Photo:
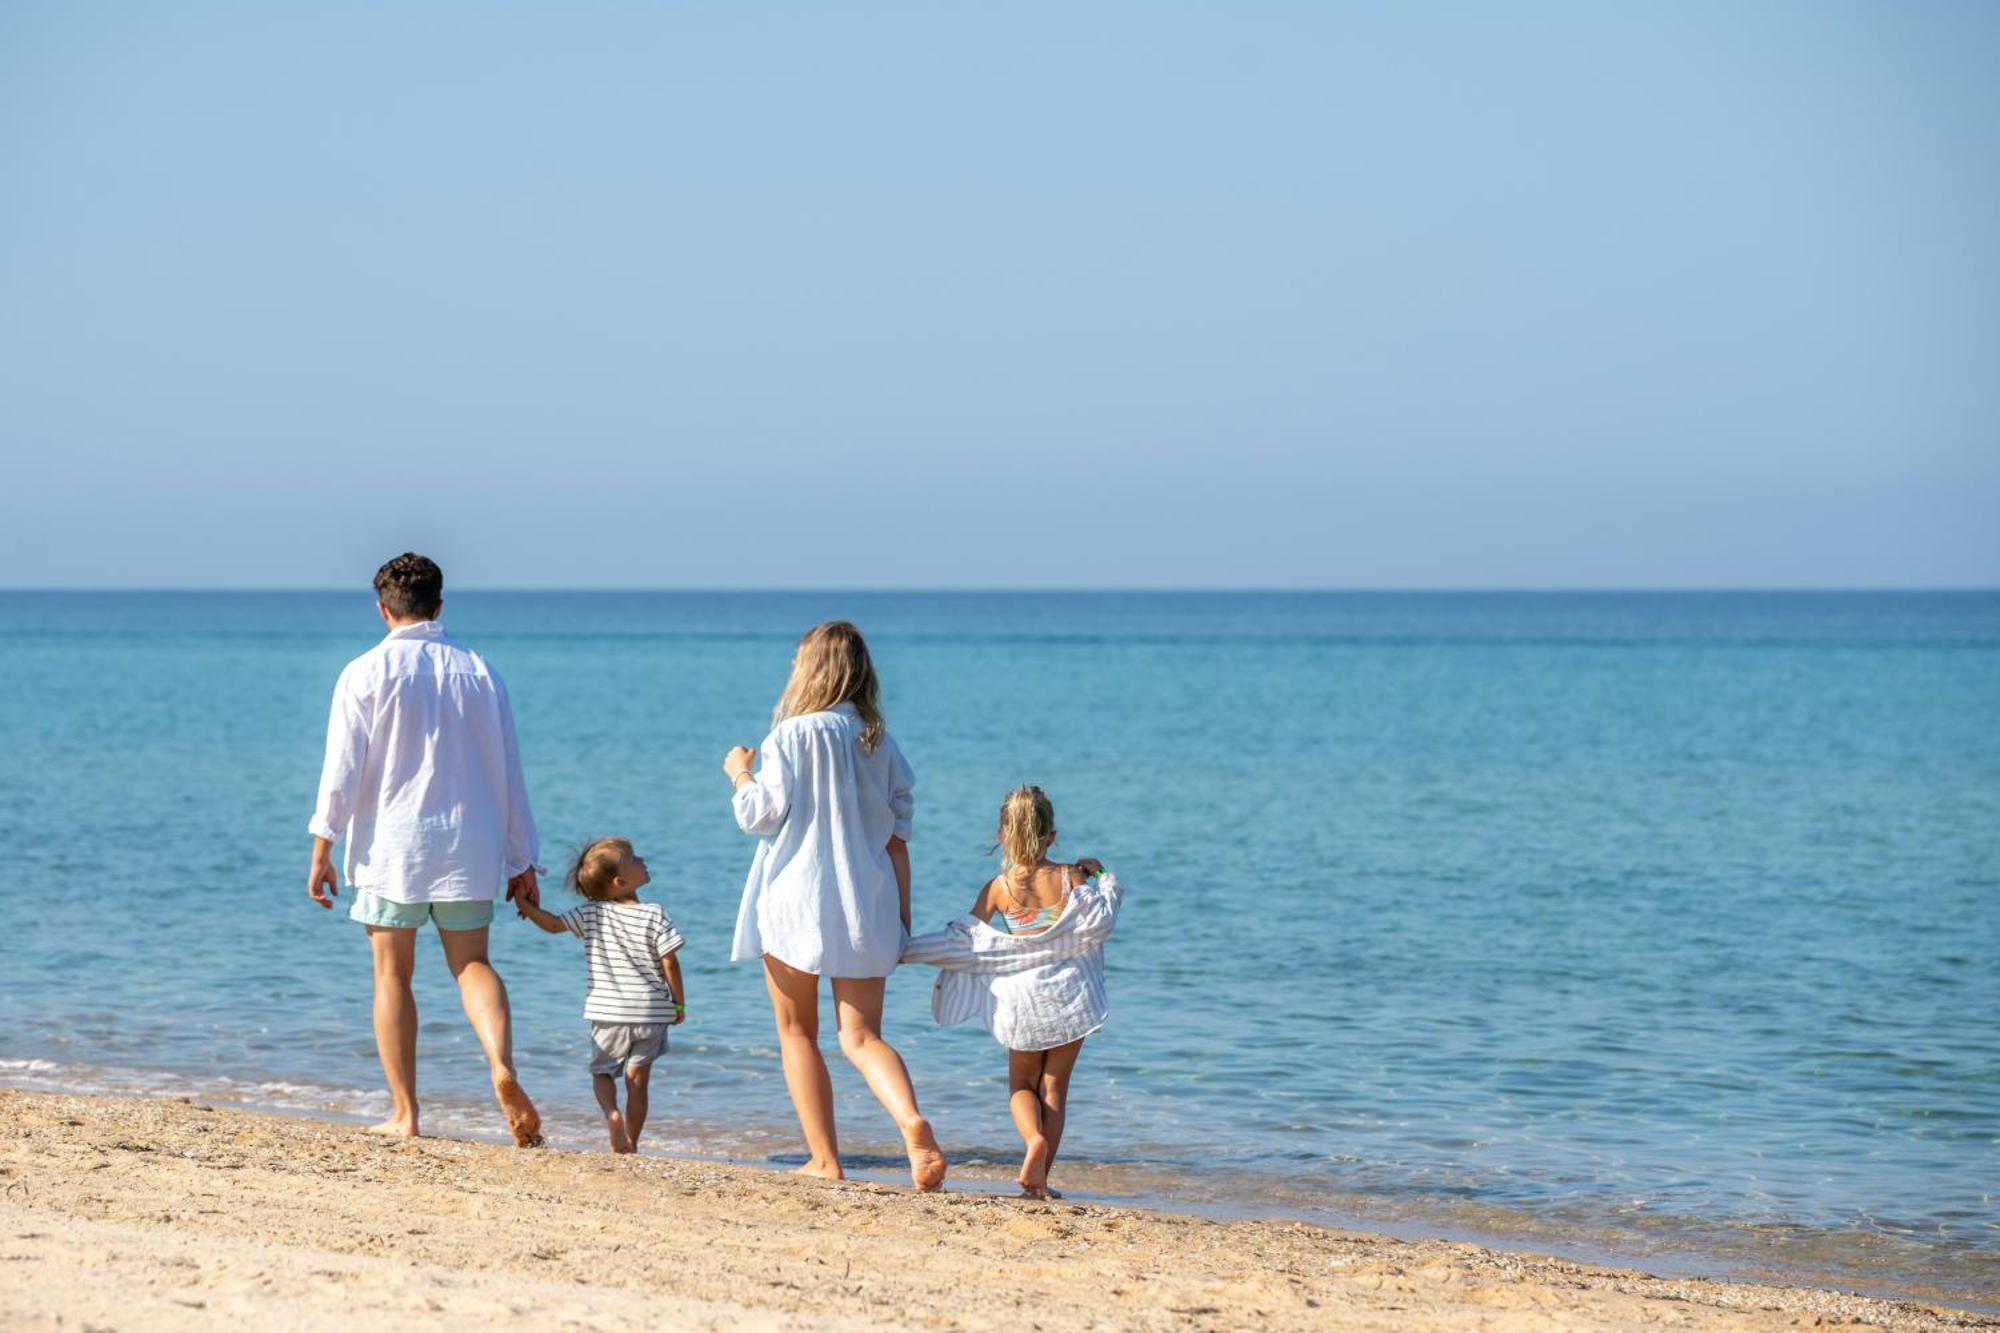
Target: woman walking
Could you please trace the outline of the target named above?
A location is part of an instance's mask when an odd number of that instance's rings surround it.
[[[902,1058],[880,1035],[885,978],[896,965],[910,920],[911,769],[882,725],[877,678],[864,640],[853,624],[829,621],[802,637],[769,734],[758,751],[737,746],[723,760],[740,829],[759,838],[739,912],[731,959],[763,962],[786,1081],[810,1154],[803,1173],[842,1179],[829,1074],[818,1045],[819,978],[830,978],[841,1047],[899,1128],[917,1188],[930,1191],[942,1184],[947,1164],[919,1107]]]

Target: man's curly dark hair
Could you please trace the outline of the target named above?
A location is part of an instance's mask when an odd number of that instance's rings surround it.
[[[429,558],[412,552],[406,552],[383,564],[373,580],[378,599],[391,615],[398,619],[418,618],[427,620],[436,618],[442,601],[443,575],[440,567]]]

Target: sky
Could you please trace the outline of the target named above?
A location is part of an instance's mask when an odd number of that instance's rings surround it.
[[[1981,3],[955,4],[29,3],[0,0],[0,587],[349,587],[404,548],[437,556],[458,588],[1938,587],[2000,585],[2000,5]]]

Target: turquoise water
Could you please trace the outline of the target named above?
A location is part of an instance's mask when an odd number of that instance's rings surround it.
[[[757,973],[724,961],[749,844],[732,826],[718,760],[728,745],[759,740],[800,628],[842,614],[869,631],[885,678],[890,723],[917,770],[916,904],[920,927],[963,910],[989,870],[992,814],[1009,785],[1034,780],[1054,796],[1066,851],[1101,856],[1129,881],[1129,908],[1108,954],[1114,1020],[1085,1048],[1059,1181],[1086,1193],[1506,1240],[1677,1270],[1797,1278],[2000,1302],[2000,595],[458,595],[446,621],[508,676],[549,859],[597,833],[633,837],[684,933],[692,1017],[657,1080],[653,1148],[772,1162],[798,1152]],[[0,1077],[16,1084],[189,1093],[341,1115],[380,1113],[361,932],[304,899],[306,834],[332,677],[378,633],[368,595],[0,594]],[[981,1033],[931,1027],[927,972],[891,979],[889,1026],[964,1177],[1012,1158],[1002,1053]],[[494,947],[516,1003],[524,1077],[564,1143],[594,1144],[576,949],[506,919]],[[434,1129],[490,1132],[479,1063],[435,956],[420,969],[424,1087]],[[869,1163],[890,1144],[888,1127],[844,1065],[837,1068],[845,1146]]]

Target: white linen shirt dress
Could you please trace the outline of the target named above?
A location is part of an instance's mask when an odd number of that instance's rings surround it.
[[[740,904],[731,961],[748,963],[768,954],[794,968],[824,977],[883,978],[896,967],[904,939],[898,888],[886,847],[891,837],[911,837],[913,771],[886,732],[872,753],[859,744],[863,724],[851,704],[785,719],[763,740],[757,772],[732,797],[738,827],[759,838]]]
[[[1061,1046],[1098,1032],[1109,1015],[1101,947],[1114,928],[1124,893],[1118,879],[1108,871],[1073,890],[1061,916],[1043,932],[1014,936],[968,914],[950,921],[943,929],[909,939],[902,961],[941,968],[933,993],[933,1017],[943,1027],[978,1019],[999,1043],[1014,1051],[1042,1051]]]

